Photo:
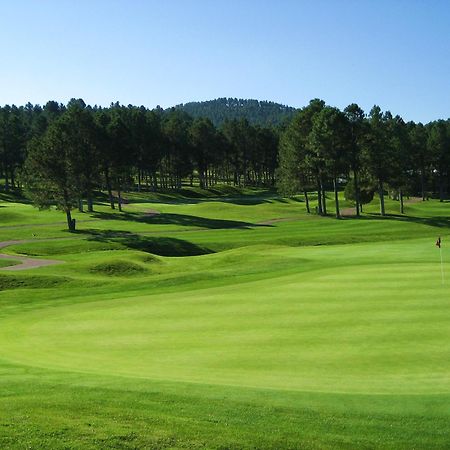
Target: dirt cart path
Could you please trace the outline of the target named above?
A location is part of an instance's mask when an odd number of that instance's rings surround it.
[[[20,262],[17,264],[0,268],[0,270],[15,271],[23,270],[41,267],[63,263],[65,261],[46,259],[40,259],[21,256],[12,255],[0,253],[0,259],[5,259]],[[0,249],[12,245],[23,244],[25,243],[36,242],[36,240],[12,240],[0,242]]]

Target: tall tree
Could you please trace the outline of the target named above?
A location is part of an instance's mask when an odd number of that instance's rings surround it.
[[[428,132],[425,126],[421,123],[416,124],[413,122],[409,122],[408,125],[410,148],[412,168],[418,172],[420,176],[420,190],[422,201],[425,201],[427,196],[426,192],[427,190],[427,184],[430,171],[431,161],[428,154],[427,147]]]
[[[410,143],[408,130],[405,123],[400,116],[396,116],[387,123],[388,129],[388,134],[392,151],[392,163],[390,181],[389,179],[390,186],[397,190],[397,194],[400,206],[400,213],[404,215],[404,195],[405,191],[409,191],[411,185],[412,165],[410,149],[411,145]]]
[[[217,133],[215,128],[209,119],[195,119],[190,128],[190,136],[193,152],[193,156],[199,179],[200,188],[203,189],[209,187],[208,171],[214,158],[214,150],[216,149],[217,137]]]
[[[117,202],[119,211],[122,211],[123,200],[122,196],[123,188],[132,182],[131,171],[132,163],[135,157],[132,150],[131,144],[131,134],[122,117],[122,109],[112,109],[110,120],[107,125],[106,130],[107,141],[109,152],[109,160],[108,164],[110,177],[112,185],[117,190]]]
[[[28,131],[25,126],[24,119],[19,108],[12,106],[6,106],[0,110],[0,159],[1,167],[5,180],[5,190],[9,190],[10,186],[15,187],[17,169],[22,165],[25,158],[25,150]]]
[[[305,200],[308,212],[309,212],[308,190],[312,184],[316,185],[318,196],[318,214],[326,213],[326,204],[324,211],[323,204],[323,171],[319,160],[311,149],[309,139],[313,124],[314,117],[326,106],[322,100],[314,99],[305,107],[298,111],[283,133],[280,140],[278,180],[278,185],[281,192],[293,194],[297,191],[303,190],[305,196]]]
[[[366,166],[371,174],[377,182],[380,205],[380,214],[385,217],[385,207],[384,196],[385,184],[389,178],[392,165],[392,154],[387,137],[386,128],[386,122],[391,117],[390,113],[383,114],[379,106],[374,106],[369,114],[368,126],[367,131],[364,137],[364,157]]]
[[[181,189],[182,177],[189,175],[192,171],[191,152],[189,132],[192,121],[191,117],[182,111],[173,109],[165,118],[162,125],[163,137],[164,143],[160,163],[160,176],[163,188]]]
[[[335,202],[335,212],[336,218],[340,218],[339,198],[338,187],[338,178],[347,171],[346,165],[348,158],[349,149],[351,145],[351,132],[349,123],[346,117],[339,109],[327,106],[314,116],[312,129],[309,137],[310,147],[322,169],[322,173],[331,177],[333,181],[333,186]]]
[[[361,157],[363,141],[365,130],[365,113],[357,104],[353,103],[345,108],[344,112],[349,122],[350,128],[350,136],[349,159],[350,166],[353,176],[354,187],[353,187],[356,211],[356,215],[359,217],[361,212],[360,195],[360,188],[359,184],[361,165]]]
[[[24,167],[24,178],[26,185],[26,193],[36,207],[43,209],[47,209],[54,205],[59,209],[65,212],[69,231],[75,231],[75,221],[71,215],[71,211],[76,207],[79,193],[77,182],[74,172],[73,154],[70,149],[70,140],[67,135],[66,127],[61,119],[56,119],[41,138],[35,138],[30,142],[28,154]]]
[[[440,202],[443,202],[446,197],[448,181],[448,173],[450,162],[450,134],[448,124],[443,120],[439,120],[430,124],[430,126],[427,143],[429,152],[433,161],[434,169],[438,176],[439,190],[439,196]]]
[[[96,125],[94,121],[92,113],[87,109],[83,100],[79,99],[78,100],[72,99],[68,104],[66,112],[61,115],[61,122],[65,127],[68,144],[68,149],[71,153],[71,159],[73,162],[73,170],[77,183],[79,194],[79,210],[83,210],[82,201],[84,197],[87,199],[88,212],[93,212],[93,191],[98,182],[99,174],[99,143],[97,138],[98,134]]]

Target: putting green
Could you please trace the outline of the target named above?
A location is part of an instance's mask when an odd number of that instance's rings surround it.
[[[447,286],[441,286],[438,254],[428,239],[405,242],[306,248],[272,248],[271,253],[304,261],[297,273],[246,283],[160,295],[147,295],[53,307],[22,313],[1,321],[0,336],[0,356],[13,361],[48,368],[156,379],[323,392],[424,394],[450,393],[450,303]]]

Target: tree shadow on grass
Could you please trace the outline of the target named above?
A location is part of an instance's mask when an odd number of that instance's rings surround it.
[[[218,199],[215,201],[237,205],[249,206],[262,204],[265,203],[269,203],[271,199],[265,198],[261,198],[244,197],[240,198],[232,198]]]
[[[0,201],[4,202],[8,202],[17,203],[17,202],[29,204],[30,202],[23,194],[21,190],[15,189],[14,190],[6,191],[1,191],[0,189]]]
[[[366,213],[359,217],[356,216],[346,217],[346,220],[358,220],[363,221],[376,220],[380,221],[387,220],[393,220],[403,222],[411,222],[434,227],[439,228],[450,228],[450,217],[442,216],[444,217],[419,217],[396,214],[387,214],[384,216],[378,213]]]
[[[305,203],[305,200],[297,196],[289,198],[289,200],[293,201],[294,202],[301,203]]]
[[[175,257],[194,256],[214,253],[209,249],[181,239],[165,237],[152,237],[139,235],[131,232],[119,230],[105,230],[92,229],[78,231],[75,233],[88,235],[88,240],[103,242],[118,243],[122,245],[126,248],[162,256]]]
[[[210,188],[200,191],[185,188],[173,190],[159,189],[156,191],[149,190],[145,188],[141,191],[139,196],[135,197],[136,192],[123,192],[123,199],[125,204],[141,203],[166,204],[197,204],[207,202],[220,202],[247,205],[248,204],[257,204],[264,203],[271,200],[276,194],[274,190],[269,190],[256,194],[242,194],[238,188],[229,186],[221,189]],[[97,191],[95,194],[96,203],[109,204],[109,198],[106,192]],[[144,197],[147,192],[149,195],[148,200]],[[117,196],[115,200],[117,204]]]
[[[206,218],[197,216],[168,213],[159,214],[143,213],[138,213],[125,211],[123,212],[113,212],[109,213],[99,212],[95,212],[93,215],[94,218],[102,220],[114,220],[129,221],[157,225],[174,225],[203,228],[214,229],[241,228],[249,228],[259,226],[269,226],[267,225],[260,225],[242,221],[215,219]]]

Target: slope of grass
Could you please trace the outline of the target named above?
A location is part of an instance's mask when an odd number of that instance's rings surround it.
[[[2,267],[6,267],[18,264],[18,261],[13,259],[0,259],[0,268]]]
[[[450,361],[450,307],[447,282],[441,283],[440,256],[433,243],[439,234],[443,240],[444,276],[450,269],[448,205],[433,201],[406,204],[407,215],[379,218],[376,203],[367,206],[364,218],[336,220],[304,214],[302,202],[272,198],[265,192],[230,193],[229,198],[202,197],[194,189],[183,194],[146,198],[146,194],[132,194],[124,215],[99,205],[95,214],[78,215],[89,220],[79,223],[79,234],[64,233],[59,211],[48,211],[28,222],[37,213],[30,205],[4,202],[0,212],[20,214],[14,219],[9,213],[9,228],[0,226],[0,235],[30,241],[1,251],[63,259],[66,263],[18,273],[1,272],[0,315],[0,448],[273,448],[334,449],[338,448],[441,449],[450,447]],[[387,201],[389,211],[393,214],[399,203]]]

